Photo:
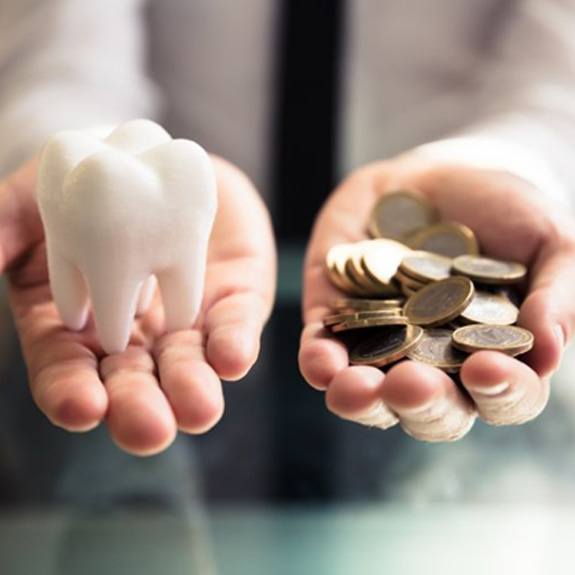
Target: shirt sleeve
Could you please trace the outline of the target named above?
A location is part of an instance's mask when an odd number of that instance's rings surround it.
[[[49,135],[55,131],[71,128],[78,129],[101,125],[113,125],[130,118],[154,115],[157,103],[155,91],[146,74],[146,51],[143,18],[143,0],[0,0],[0,176],[6,174],[39,150]]]
[[[571,0],[526,0],[515,3],[514,11],[506,20],[493,47],[492,57],[479,72],[477,79],[477,99],[472,102],[477,108],[477,121],[450,138],[421,146],[417,151],[436,159],[479,167],[506,170],[528,180],[551,198],[572,206],[575,192],[575,163],[572,150],[575,146],[575,2]]]

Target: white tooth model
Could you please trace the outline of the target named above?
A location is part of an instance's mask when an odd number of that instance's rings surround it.
[[[217,207],[217,192],[213,166],[206,152],[194,142],[172,138],[162,127],[148,120],[134,120],[118,127],[104,141],[81,131],[64,131],[53,136],[46,145],[40,163],[37,188],[39,206],[45,230],[52,295],[65,325],[74,331],[85,327],[91,302],[98,336],[105,353],[117,353],[126,349],[135,313],[145,311],[151,300],[157,279],[162,297],[168,331],[187,328],[193,324],[200,308],[203,292],[208,242]]]

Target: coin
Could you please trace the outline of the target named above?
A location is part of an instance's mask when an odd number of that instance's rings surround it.
[[[395,277],[402,285],[407,287],[415,291],[417,291],[427,285],[427,282],[419,281],[408,276],[407,276],[399,271],[398,272]]]
[[[361,261],[365,273],[374,281],[385,286],[389,286],[402,260],[411,250],[406,246],[393,240],[385,239],[377,239],[365,243],[361,242],[363,250]]]
[[[348,293],[356,294],[358,292],[355,285],[347,276],[345,269],[346,263],[353,249],[353,244],[346,243],[333,246],[328,252],[326,256],[326,263],[328,270],[330,279],[336,287]]]
[[[448,329],[425,329],[421,337],[415,346],[411,349],[407,355],[409,359],[431,365],[450,373],[457,372],[460,368],[467,355],[461,351],[453,347],[452,342],[452,331]]]
[[[333,316],[348,316],[362,314],[360,313],[370,314],[373,316],[383,315],[390,316],[403,316],[403,309],[400,307],[386,307],[388,308],[383,308],[367,310],[356,310],[349,308],[344,308],[336,310],[335,309],[336,313],[326,316],[326,318],[330,318]],[[341,322],[335,321],[330,322],[333,323],[339,323]],[[363,319],[361,316],[357,319]]]
[[[413,233],[418,229],[428,226],[438,219],[437,213],[425,197],[416,192],[406,190],[385,193],[378,201],[371,212],[368,228],[373,237],[395,239],[400,240]]]
[[[393,299],[371,299],[349,298],[338,298],[333,303],[333,308],[340,310],[353,310],[362,311],[399,308],[403,305],[404,299],[395,298]]]
[[[327,315],[323,319],[324,326],[327,327],[346,322],[350,322],[358,320],[367,320],[383,318],[392,318],[403,317],[402,310],[398,308],[393,309],[362,311],[339,313]]]
[[[367,273],[363,260],[365,254],[370,252],[370,250],[376,249],[374,245],[380,242],[388,242],[388,240],[366,240],[355,243],[346,263],[345,268],[348,277],[354,284],[359,285],[365,295],[369,295],[373,296],[380,295],[396,295],[398,292],[394,284],[381,282],[375,277]],[[384,255],[388,257],[390,254],[386,251]],[[410,249],[404,247],[402,249]],[[401,244],[396,245],[401,246]]]
[[[411,296],[404,306],[404,312],[410,323],[428,327],[432,327],[444,324],[458,317],[467,306],[473,297],[474,289],[473,283],[467,278],[457,276],[429,284]]]
[[[403,284],[400,284],[400,289],[402,294],[408,299],[418,291],[417,289],[413,289]]]
[[[416,280],[423,282],[438,281],[450,277],[451,273],[452,259],[450,258],[424,251],[415,251],[403,258],[399,268],[402,273]]]
[[[336,333],[360,329],[364,329],[373,327],[407,325],[409,320],[402,316],[390,316],[380,315],[382,316],[365,319],[352,319],[341,322],[331,326],[331,330]]]
[[[526,267],[521,263],[504,261],[478,256],[465,255],[454,258],[452,272],[466,276],[475,281],[487,284],[506,284],[520,282],[526,275]]]
[[[403,358],[413,347],[422,335],[423,331],[420,327],[411,325],[399,328],[392,328],[379,330],[374,334],[353,347],[350,353],[350,363],[354,365],[369,365],[377,367],[382,367]]]
[[[513,356],[522,354],[528,351],[533,347],[534,339],[533,334],[527,330],[516,326],[504,326],[479,324],[462,327],[453,332],[452,339],[454,346],[463,351],[469,352],[473,352],[481,350],[490,350],[499,351],[507,354]]]
[[[417,231],[410,235],[406,240],[407,245],[416,250],[422,250],[450,257],[454,257],[465,254],[479,254],[479,249],[478,242],[472,230],[463,224],[452,222],[445,222],[436,224]]]
[[[358,288],[357,293],[365,295],[373,296],[378,293],[378,287],[369,278],[361,266],[357,267],[353,255],[346,261],[345,270],[348,280]]]
[[[461,318],[467,322],[497,325],[509,325],[513,324],[517,321],[519,310],[507,297],[503,295],[481,290],[476,290],[473,298],[467,307],[461,314]]]

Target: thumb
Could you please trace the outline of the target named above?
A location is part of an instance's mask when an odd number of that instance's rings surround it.
[[[43,238],[43,229],[35,197],[36,176],[38,165],[38,158],[34,158],[0,182],[0,273],[8,271],[20,257]]]
[[[527,357],[527,361],[541,377],[548,377],[558,368],[564,347],[571,338],[575,324],[575,297],[573,293],[575,282],[575,245],[568,244],[563,246],[544,246],[535,268],[535,273],[532,279],[530,292],[522,306],[519,318],[519,324],[531,331],[535,338],[534,347]]]

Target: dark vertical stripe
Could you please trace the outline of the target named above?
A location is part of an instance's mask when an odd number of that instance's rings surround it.
[[[272,142],[275,152],[272,181],[275,211],[274,216],[280,247],[300,245],[308,238],[316,214],[335,183],[338,117],[340,57],[342,33],[343,0],[283,0],[278,43],[278,73],[276,87],[276,120]],[[334,494],[335,428],[337,420],[326,410],[323,397],[303,382],[297,367],[297,351],[300,332],[300,301],[279,303],[271,326],[274,363],[278,377],[274,382],[272,416],[274,455],[271,494],[276,501],[329,500]]]
[[[275,220],[279,239],[303,239],[307,237],[317,211],[335,183],[338,104],[341,38],[343,31],[343,0],[285,0],[282,5],[281,19],[282,25],[279,50],[279,61],[276,104],[276,121],[274,137],[275,160],[272,183],[276,207]]]

